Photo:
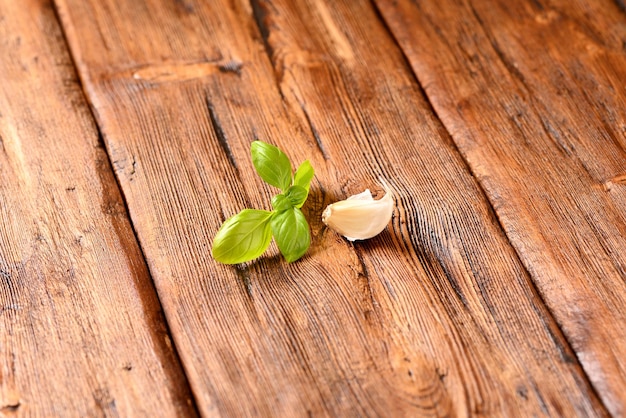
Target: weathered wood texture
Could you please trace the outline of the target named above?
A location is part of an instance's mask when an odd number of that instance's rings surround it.
[[[380,10],[402,47],[435,110],[486,192],[506,232],[597,390],[610,411],[619,416],[626,413],[626,165],[626,16],[622,2],[600,1],[542,1],[513,3],[506,1],[464,1],[390,2],[379,0]]]
[[[153,285],[132,230],[105,151],[98,141],[98,134],[82,91],[53,8],[46,1],[28,0],[19,1],[0,1],[0,208],[0,416],[126,416],[193,415],[194,410],[186,379],[173,351]]]
[[[424,98],[403,57],[370,4],[362,1],[329,7],[318,1],[249,3],[226,1],[203,2],[142,0],[56,0],[58,9],[83,81],[97,118],[200,410],[207,415],[262,416],[398,416],[483,414],[506,415],[601,415],[605,413],[563,336],[535,291],[531,279],[507,239],[482,192]],[[222,220],[247,206],[268,208],[272,191],[256,176],[249,159],[249,144],[255,137],[280,145],[297,163],[309,157],[318,172],[307,209],[315,241],[307,257],[287,266],[273,247],[268,256],[242,267],[217,265],[209,256],[211,239]],[[350,244],[322,226],[319,217],[325,204],[376,184],[380,175],[390,182],[397,195],[397,210],[390,230],[369,242]]]

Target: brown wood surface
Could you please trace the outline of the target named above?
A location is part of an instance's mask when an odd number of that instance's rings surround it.
[[[435,1],[419,2],[288,0],[54,0],[54,10],[46,0],[0,0],[0,271],[0,415],[71,416],[339,416],[621,416],[626,402],[624,314],[626,291],[624,224],[626,21],[619,2],[541,2]],[[287,265],[274,245],[258,260],[238,267],[218,264],[210,256],[211,241],[223,219],[246,207],[269,208],[274,191],[254,173],[248,149],[254,138],[277,144],[297,163],[309,158],[317,171],[305,211],[314,241],[305,258]],[[396,208],[389,228],[373,240],[351,243],[325,227],[319,218],[325,205],[368,188],[382,194],[381,177],[395,190]]]
[[[435,110],[486,192],[498,216],[543,298],[559,324],[608,409],[619,417],[626,412],[626,209],[626,12],[620,2],[542,1],[516,4],[503,1],[381,2],[380,9],[407,56]]]
[[[0,1],[0,186],[0,416],[124,416],[193,415],[195,410],[184,374],[175,354],[145,262],[136,241],[105,151],[98,139],[98,133],[79,83],[57,19],[51,5],[44,1]]]

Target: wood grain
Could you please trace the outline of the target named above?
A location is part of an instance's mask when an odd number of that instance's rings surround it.
[[[626,49],[626,15],[620,2],[542,1],[513,4],[502,1],[389,2],[381,0],[376,3],[401,46],[434,108],[487,194],[506,232],[605,404],[615,416],[626,413],[626,316],[623,308],[626,304],[626,187],[623,179],[626,172]]]
[[[605,415],[604,411],[563,336],[538,296],[528,275],[500,227],[484,195],[427,103],[398,49],[368,2],[346,2],[331,8],[318,1],[245,3],[236,1],[194,2],[60,0],[56,2],[77,65],[101,129],[200,411],[207,416],[391,416],[493,414],[497,415]],[[306,208],[315,241],[308,255],[296,264],[285,264],[274,248],[260,261],[234,267],[219,265],[209,257],[211,238],[224,218],[247,206],[268,208],[272,191],[255,174],[249,158],[249,143],[257,138],[278,144],[297,162],[309,157],[318,173]],[[386,178],[397,193],[397,210],[390,229],[374,240],[352,245],[322,226],[319,217],[325,204],[376,185],[379,176]]]
[[[133,233],[105,151],[98,140],[98,133],[77,79],[75,70],[53,9],[47,1],[29,0],[17,2],[0,0],[0,173],[0,416],[124,416],[195,415],[187,382],[174,351],[146,265]]]

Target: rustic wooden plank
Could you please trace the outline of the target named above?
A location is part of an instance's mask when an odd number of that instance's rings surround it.
[[[618,416],[626,412],[626,272],[626,186],[624,181],[626,170],[626,50],[626,16],[621,2],[547,1],[522,2],[464,1],[389,2],[380,0],[378,6],[403,49],[435,109],[487,194],[502,224],[547,304],[555,316],[598,392],[611,412]]]
[[[175,354],[148,271],[130,225],[115,179],[79,83],[53,8],[47,1],[27,0],[19,1],[0,1],[0,176],[0,416],[132,416],[195,415],[188,384]]]
[[[601,415],[605,413],[559,330],[535,292],[528,275],[505,236],[482,193],[427,104],[393,42],[368,2],[350,2],[330,8],[317,1],[254,4],[261,30],[256,28],[251,5],[245,2],[99,1],[57,0],[57,5],[74,55],[105,138],[134,223],[201,412],[207,415],[242,416],[396,416],[486,414],[517,415]],[[269,208],[271,190],[256,177],[247,150],[255,137],[278,144],[297,162],[309,157],[318,172],[306,210],[313,229],[313,248],[300,262],[286,265],[274,248],[260,261],[236,267],[217,265],[209,256],[210,240],[224,218],[247,206]],[[397,210],[391,229],[371,241],[352,245],[323,227],[319,219],[324,205],[376,184],[379,175],[387,179],[397,193]],[[266,48],[275,57],[275,70],[266,53]]]

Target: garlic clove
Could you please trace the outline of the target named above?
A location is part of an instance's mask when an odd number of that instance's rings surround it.
[[[393,194],[388,187],[384,185],[386,193],[380,200],[374,200],[369,189],[367,189],[363,192],[349,197],[345,200],[334,203],[327,206],[322,215],[322,221],[331,228],[351,241],[368,239],[377,235],[385,229],[392,217],[394,206]]]

